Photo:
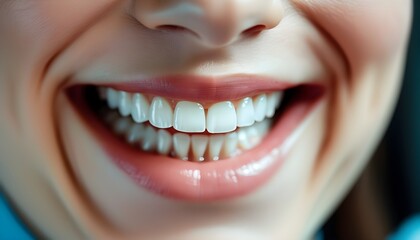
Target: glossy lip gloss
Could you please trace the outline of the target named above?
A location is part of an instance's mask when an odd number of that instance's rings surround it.
[[[288,105],[269,133],[258,146],[239,155],[228,159],[211,162],[200,163],[181,160],[140,151],[130,146],[116,137],[84,103],[82,94],[69,94],[73,104],[83,119],[85,119],[89,129],[96,137],[106,153],[115,164],[119,168],[138,185],[164,197],[183,200],[204,202],[209,201],[229,199],[245,195],[252,192],[269,181],[274,174],[280,170],[283,163],[287,157],[288,151],[304,126],[304,120],[318,104],[324,94],[323,86],[314,84],[303,88],[293,102]],[[123,91],[140,92],[155,94],[161,96],[194,101],[216,101],[242,97],[265,91],[281,91],[293,87],[293,84],[252,76],[237,76],[229,78],[218,79],[199,77],[169,77],[106,85]],[[190,90],[180,91],[186,89],[187,83],[191,88]]]

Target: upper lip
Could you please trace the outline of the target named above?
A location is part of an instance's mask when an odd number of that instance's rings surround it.
[[[233,100],[256,95],[260,93],[285,90],[295,85],[293,83],[269,77],[254,75],[235,74],[227,76],[215,77],[188,75],[165,76],[159,77],[147,78],[139,80],[134,80],[123,82],[116,82],[103,84],[100,86],[111,87],[118,90],[129,92],[137,92],[151,94],[165,97],[175,99],[187,100],[201,102],[213,102],[225,100]]]

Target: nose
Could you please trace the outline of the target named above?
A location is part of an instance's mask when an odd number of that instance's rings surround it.
[[[164,30],[174,32],[187,32],[206,45],[212,47],[221,47],[232,43],[243,37],[257,34],[263,31],[271,29],[278,25],[281,19],[281,11],[280,0],[134,0],[133,11],[134,16],[141,24],[150,29],[157,30]]]

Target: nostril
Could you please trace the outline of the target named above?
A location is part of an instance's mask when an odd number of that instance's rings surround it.
[[[156,29],[167,31],[184,31],[188,30],[184,27],[176,25],[159,25],[161,26],[157,26]]]
[[[267,28],[265,25],[259,24],[261,25],[258,25],[251,27],[247,29],[242,32],[242,35],[247,36],[255,36],[259,34]]]
[[[166,32],[185,32],[190,33],[194,35],[198,35],[195,32],[190,30],[190,29],[177,25],[161,25],[159,26],[158,26],[154,29],[160,30]]]

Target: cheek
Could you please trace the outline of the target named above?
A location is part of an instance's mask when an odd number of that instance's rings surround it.
[[[13,61],[7,61],[11,66],[16,65],[23,66],[43,67],[58,53],[75,38],[90,26],[90,24],[104,12],[116,0],[93,0],[91,1],[6,1],[6,3],[0,3],[0,34],[1,38],[0,43],[0,59],[7,58]]]
[[[348,57],[350,61],[359,61],[377,59],[388,58],[396,52],[401,51],[401,46],[404,46],[405,40],[408,33],[411,19],[412,4],[411,0],[354,0],[350,1],[332,0],[296,0],[295,3],[314,23],[332,37]]]

